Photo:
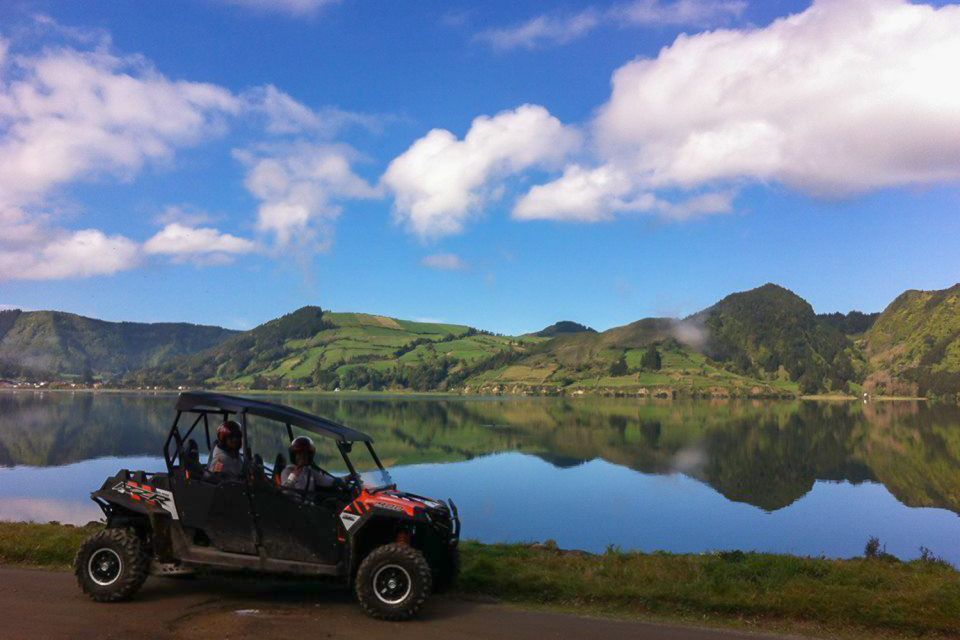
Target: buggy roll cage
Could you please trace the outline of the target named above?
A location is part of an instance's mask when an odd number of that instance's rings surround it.
[[[351,476],[359,476],[348,456],[354,442],[364,442],[380,471],[385,470],[372,446],[373,438],[366,434],[325,418],[282,405],[254,399],[209,392],[184,392],[179,394],[176,405],[176,415],[163,448],[164,457],[168,472],[172,472],[181,457],[184,444],[202,420],[208,451],[212,452],[208,414],[217,414],[222,422],[234,416],[241,426],[245,460],[251,460],[251,453],[247,430],[247,414],[258,416],[284,424],[290,441],[294,439],[293,426],[327,438],[334,439]],[[179,424],[183,413],[196,414],[195,419],[185,433],[181,434]]]

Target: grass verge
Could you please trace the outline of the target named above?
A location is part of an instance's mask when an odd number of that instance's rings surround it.
[[[503,601],[609,615],[737,626],[829,636],[864,637],[960,637],[960,572],[944,562],[932,558],[902,563],[891,557],[835,560],[770,554],[734,552],[703,554],[638,553],[614,551],[598,555],[562,551],[550,546],[490,545],[468,542],[463,544],[463,573],[458,587],[465,593],[490,595]]]
[[[840,560],[732,551],[709,554],[634,553],[614,550],[598,555],[559,550],[553,545],[488,545],[470,541],[462,543],[462,573],[457,587],[461,594],[488,596],[507,603],[583,613],[799,633],[824,637],[960,638],[960,572],[934,557],[903,563],[881,552],[873,557]],[[78,528],[64,525],[0,522],[0,563],[15,563],[67,569],[81,541],[97,529],[95,525]]]
[[[63,525],[56,523],[42,524],[18,522],[0,522],[0,563],[9,564],[25,564],[53,568],[70,568],[75,554],[84,539],[101,528],[100,525],[92,524],[82,527]]]

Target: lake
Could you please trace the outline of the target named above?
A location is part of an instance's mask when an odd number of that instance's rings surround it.
[[[651,401],[614,399],[452,398],[283,394],[268,398],[328,417],[371,434],[381,457],[401,489],[438,498],[453,497],[462,511],[464,537],[486,542],[555,540],[561,547],[600,551],[612,545],[631,550],[689,552],[735,549],[846,557],[860,555],[869,536],[878,536],[889,552],[906,559],[918,556],[921,545],[960,567],[960,408],[915,402],[703,401]],[[173,418],[174,395],[163,394],[0,391],[0,519],[84,523],[102,516],[88,494],[119,468],[164,471],[160,449]],[[254,445],[268,462],[285,446],[279,434],[252,423]],[[318,442],[320,465],[339,468],[328,442]]]

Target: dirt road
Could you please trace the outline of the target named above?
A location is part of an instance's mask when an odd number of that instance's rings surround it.
[[[587,638],[650,640],[772,640],[758,635],[599,619],[560,614],[522,611],[504,606],[440,597],[433,599],[417,620],[404,623],[384,623],[367,618],[344,590],[293,582],[270,582],[252,579],[207,578],[192,580],[151,578],[133,601],[116,604],[95,604],[80,593],[71,573],[0,566],[0,638],[7,640],[46,640],[108,638],[142,640],[292,638],[426,640],[493,638],[500,640],[537,640]]]

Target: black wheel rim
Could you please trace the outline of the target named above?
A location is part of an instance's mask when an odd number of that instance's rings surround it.
[[[98,585],[103,586],[108,586],[114,583],[119,577],[122,571],[123,564],[121,558],[114,550],[107,548],[96,550],[90,557],[87,565],[88,573],[93,581]]]
[[[379,600],[390,605],[395,605],[403,601],[410,594],[412,587],[412,580],[406,569],[396,564],[388,564],[378,569],[373,580],[374,592]]]

